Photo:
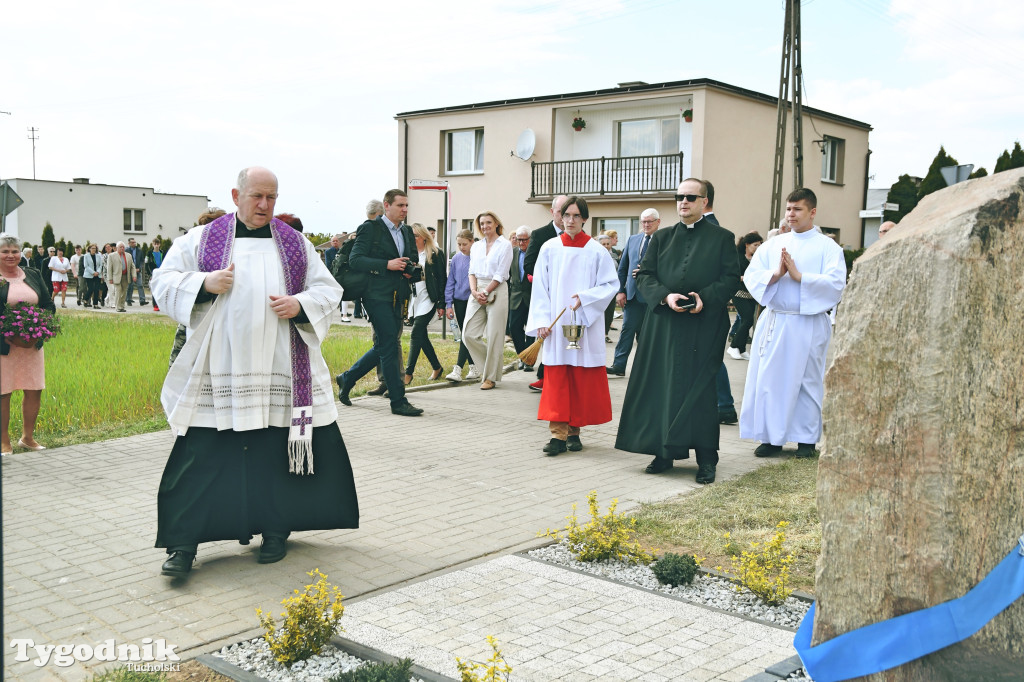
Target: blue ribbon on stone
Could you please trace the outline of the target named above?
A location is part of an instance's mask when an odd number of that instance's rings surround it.
[[[929,608],[905,614],[845,633],[815,646],[811,646],[815,608],[814,603],[803,619],[794,639],[794,646],[808,674],[817,682],[836,682],[874,674],[906,663],[966,639],[974,634],[1024,594],[1024,534],[1013,550],[979,583],[965,595]]]

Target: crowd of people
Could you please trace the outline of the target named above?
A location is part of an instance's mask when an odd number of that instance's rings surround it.
[[[122,241],[101,244],[89,243],[84,249],[79,245],[74,246],[74,252],[68,256],[61,245],[46,247],[42,245],[23,247],[19,267],[35,269],[52,288],[52,297],[60,296],[60,307],[67,308],[67,293],[70,283],[75,285],[75,306],[95,309],[112,308],[119,312],[126,312],[126,306],[134,305],[133,294],[137,289],[140,306],[150,305],[146,299],[145,284],[162,262],[163,257],[161,241],[155,238],[147,252],[133,237],[126,242]],[[153,310],[160,310],[153,300]]]
[[[663,228],[658,211],[650,207],[639,215],[640,230],[618,251],[615,232],[589,235],[587,200],[574,196],[555,196],[548,225],[508,230],[492,210],[477,214],[473,230],[460,231],[450,260],[437,243],[433,229],[408,221],[409,195],[395,188],[367,206],[367,219],[352,233],[337,233],[322,259],[292,214],[273,214],[279,181],[267,168],[243,169],[232,192],[237,211],[211,210],[164,255],[157,240],[142,258],[136,244],[90,245],[86,253],[20,253],[16,239],[0,235],[0,309],[19,299],[53,310],[58,293],[64,308],[68,279],[79,278],[79,305],[97,307],[105,295],[123,312],[137,289],[141,306],[147,304],[142,278],[151,276],[152,305],[179,323],[161,398],[176,439],[160,485],[157,545],[169,554],[161,572],[176,578],[189,574],[200,542],[263,536],[260,563],[283,559],[291,531],[358,527],[358,504],[329,374],[319,346],[340,309],[342,322],[366,315],[373,330],[372,346],[351,367],[334,377],[341,405],[352,406],[350,392],[361,377],[376,370],[379,384],[370,394],[385,395],[395,416],[423,415],[405,396],[422,352],[434,380],[445,372],[426,328],[434,319],[456,321],[461,334],[458,359],[447,381],[479,380],[482,391],[496,389],[502,381],[506,336],[523,358],[518,369],[538,372],[530,388],[541,393],[536,417],[549,423],[550,439],[541,450],[547,456],[585,449],[580,430],[613,419],[608,377],[625,376],[629,357],[637,344],[614,447],[654,457],[644,471],[658,475],[695,452],[698,484],[715,481],[721,425],[739,422],[741,437],[759,440],[755,456],[775,455],[786,442],[797,442],[797,456],[809,456],[820,436],[824,364],[833,313],[846,282],[842,248],[815,228],[816,197],[807,189],[789,195],[783,229],[765,242],[755,231],[736,239],[714,216],[714,186],[703,179],[685,179],[675,195],[680,222]],[[10,452],[9,407],[12,390],[25,391],[23,448],[40,449],[32,434],[44,383],[41,347],[3,342],[3,451]],[[741,414],[735,412],[724,357],[749,361]],[[622,308],[622,330],[610,365],[606,365],[608,334],[617,309]],[[365,288],[346,295],[339,283],[342,269],[364,274]],[[410,354],[403,362],[400,342],[406,322],[412,323]],[[571,347],[561,337],[558,321],[567,326]],[[540,362],[528,352],[541,341]],[[730,333],[730,301],[738,314]]]

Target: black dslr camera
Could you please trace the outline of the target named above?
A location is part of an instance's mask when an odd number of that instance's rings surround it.
[[[409,282],[414,284],[420,282],[423,276],[423,267],[417,262],[411,261],[407,261],[403,272],[407,275],[409,275]]]

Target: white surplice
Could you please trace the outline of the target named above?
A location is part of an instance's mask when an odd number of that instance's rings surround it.
[[[282,265],[274,239],[234,238],[231,260],[235,267],[232,288],[212,302],[194,304],[206,274],[198,271],[197,254],[203,227],[199,227],[176,239],[150,282],[154,297],[163,312],[188,328],[188,339],[168,374],[160,397],[171,426],[181,435],[191,426],[241,431],[273,427],[289,427],[292,416],[292,371],[288,320],[280,319],[271,309],[269,295],[287,295]],[[333,394],[332,377],[319,347],[328,332],[332,313],[337,310],[342,291],[317,254],[312,244],[305,240],[307,265],[306,289],[295,295],[310,322],[296,325],[302,339],[309,346],[314,428],[335,422],[338,416]]]
[[[540,250],[534,272],[530,309],[525,331],[527,335],[534,336],[539,328],[549,326],[562,309],[572,305],[572,296],[578,294],[582,305],[575,313],[576,323],[586,328],[579,343],[581,350],[566,350],[567,342],[560,326],[571,323],[573,312],[567,309],[543,345],[543,364],[548,365],[566,365],[584,367],[597,367],[606,365],[606,346],[604,338],[604,312],[620,286],[614,261],[608,251],[592,238],[582,247],[563,246],[561,236],[546,241]]]
[[[817,444],[822,432],[821,414],[825,362],[832,331],[828,311],[839,303],[846,281],[846,269],[843,249],[830,238],[814,230],[802,233],[790,232],[766,241],[756,250],[744,275],[744,283],[752,296],[765,308],[757,322],[746,381],[739,424],[741,437],[779,446],[789,442]],[[787,274],[773,284],[769,282],[780,261],[782,247],[792,256],[803,281],[797,283]]]

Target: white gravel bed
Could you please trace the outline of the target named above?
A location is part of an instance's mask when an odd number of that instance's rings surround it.
[[[563,541],[559,543],[529,551],[528,556],[558,565],[565,566],[620,582],[635,585],[679,597],[693,603],[710,606],[765,622],[796,629],[811,604],[790,596],[782,606],[768,606],[747,589],[737,592],[733,583],[725,579],[701,573],[697,575],[691,585],[675,586],[660,584],[650,567],[626,563],[616,560],[597,562],[580,562]]]
[[[339,674],[352,670],[367,662],[344,652],[329,644],[324,647],[320,654],[287,667],[274,660],[266,641],[261,637],[224,647],[214,655],[244,670],[273,682],[324,682]],[[424,682],[419,678],[413,676],[410,682]]]

